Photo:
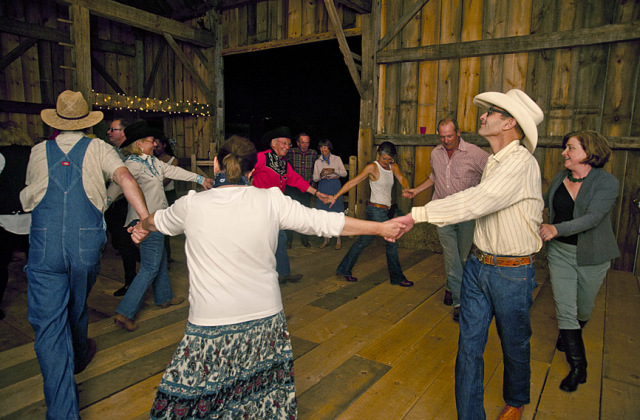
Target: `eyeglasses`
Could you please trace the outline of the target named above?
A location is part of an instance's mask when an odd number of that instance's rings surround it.
[[[507,112],[496,108],[494,107],[489,107],[486,113],[488,118],[493,112],[501,114],[510,118],[513,118],[513,116]]]
[[[106,131],[110,132],[108,131],[122,131],[125,129],[119,128],[110,128]]]

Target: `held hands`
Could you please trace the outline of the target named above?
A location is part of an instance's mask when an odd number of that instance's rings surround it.
[[[401,225],[402,228],[396,237],[392,238],[385,237],[386,240],[393,242],[401,237],[412,229],[415,223],[410,212],[407,214],[390,220],[390,222],[395,222]]]
[[[558,234],[556,227],[554,225],[546,224],[541,224],[539,230],[540,236],[542,240],[547,242],[556,237]]]
[[[205,190],[208,190],[212,188],[213,186],[214,180],[210,178],[205,178],[204,183],[203,181],[202,185]]]
[[[320,199],[323,203],[328,204],[330,199],[330,196],[324,193],[317,191],[316,196],[319,200]]]
[[[335,172],[335,169],[333,168],[325,168],[321,170],[321,174],[320,175],[321,177],[325,177]]]
[[[398,222],[397,219],[393,219],[381,223],[382,230],[380,234],[386,240],[390,242],[395,242],[397,238],[399,238],[406,227],[403,223]]]
[[[335,203],[337,199],[335,196],[328,196],[328,201],[324,202],[327,204],[329,204],[329,207],[332,207]]]
[[[151,232],[142,228],[142,224],[143,223],[139,222],[137,224],[133,226],[128,228],[127,230],[131,235],[133,242],[137,244],[141,242],[146,239],[149,235],[150,233]]]
[[[415,188],[411,188],[413,189],[404,189],[402,193],[403,198],[407,198],[411,199],[415,197],[418,193],[416,192]]]

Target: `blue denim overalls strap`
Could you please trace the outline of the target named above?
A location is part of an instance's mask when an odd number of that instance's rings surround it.
[[[54,140],[46,142],[49,179],[47,190],[41,202],[33,209],[30,239],[30,252],[27,270],[28,282],[28,318],[36,334],[35,348],[43,376],[48,419],[74,419],[79,417],[77,390],[74,378],[74,366],[85,361],[87,348],[88,309],[86,299],[95,281],[100,268],[99,264],[106,237],[102,212],[88,199],[83,185],[82,164],[91,139],[83,136],[66,155]]]

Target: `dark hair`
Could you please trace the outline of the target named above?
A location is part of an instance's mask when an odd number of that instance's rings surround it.
[[[328,147],[328,148],[331,152],[333,149],[333,147],[331,141],[327,139],[322,139],[318,144],[318,150],[319,150],[324,146]]]
[[[300,137],[305,136],[310,137],[307,133],[303,132],[302,132],[300,133],[299,133],[296,139],[296,141],[299,141],[300,139]]]
[[[438,122],[437,126],[438,134],[440,126],[450,123],[452,123],[454,127],[454,131],[457,133],[459,130],[459,126],[458,122],[455,118],[451,117],[446,117],[442,119]]]
[[[227,180],[231,183],[237,183],[243,175],[249,172],[255,167],[257,160],[257,151],[255,145],[245,137],[234,135],[224,142],[218,153],[217,158],[220,169],[226,173]]]
[[[134,122],[130,120],[122,118],[114,118],[113,122],[114,121],[119,121],[122,128],[124,129],[131,125]]]
[[[163,133],[160,133],[158,137],[155,137],[156,141],[160,142],[163,144],[165,153],[166,153],[170,156],[175,156],[171,143],[170,139]]]
[[[394,157],[396,154],[396,148],[394,144],[388,141],[385,141],[378,146],[377,151],[378,154],[385,154],[389,156]]]
[[[568,141],[573,137],[577,138],[581,145],[587,155],[586,159],[581,163],[585,163],[595,168],[602,168],[608,161],[612,152],[608,140],[601,134],[595,131],[589,130],[584,130],[580,131],[572,132],[565,135],[562,142],[562,147],[565,148]]]

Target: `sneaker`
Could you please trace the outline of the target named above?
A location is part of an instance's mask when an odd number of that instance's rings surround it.
[[[460,306],[455,306],[453,310],[453,321],[455,322],[459,322],[460,312]]]
[[[443,301],[446,306],[451,306],[453,303],[452,292],[448,290],[445,290],[444,301]]]

